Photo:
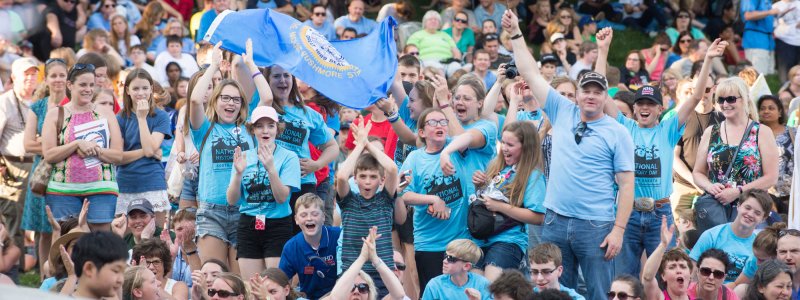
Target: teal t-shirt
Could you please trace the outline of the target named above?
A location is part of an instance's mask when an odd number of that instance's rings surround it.
[[[755,260],[752,250],[752,245],[757,234],[752,234],[750,237],[744,238],[739,237],[734,234],[730,222],[713,227],[702,234],[695,245],[692,249],[689,255],[693,260],[697,261],[702,253],[709,249],[713,248],[722,249],[728,255],[730,263],[728,267],[725,283],[734,282],[739,275],[744,270],[746,262],[750,259]]]
[[[635,168],[635,198],[648,197],[658,200],[669,197],[672,192],[673,186],[672,182],[674,149],[678,141],[683,135],[684,127],[679,124],[677,115],[666,119],[651,128],[642,128],[633,120],[626,117],[618,112],[617,121],[625,127],[632,137],[635,148],[634,154]]]
[[[467,272],[468,280],[463,286],[456,286],[450,279],[451,275],[447,274],[440,275],[430,280],[425,288],[422,299],[423,300],[456,299],[466,299],[465,289],[470,288],[474,289],[481,293],[481,299],[486,300],[493,299],[492,295],[489,289],[490,282],[484,277],[475,273]]]
[[[543,205],[546,188],[544,174],[538,170],[533,170],[530,175],[527,182],[525,192],[523,196],[523,207],[537,213],[544,214],[546,210]],[[490,245],[497,242],[504,242],[518,245],[524,254],[527,249],[529,240],[526,224],[522,224],[509,229],[489,238],[486,245]],[[504,186],[512,182],[517,175],[516,170],[512,172],[512,167],[508,166],[498,174],[503,182],[499,186]]]
[[[316,146],[324,144],[334,138],[328,130],[323,117],[315,110],[304,107],[288,106],[283,106],[284,112],[280,117],[281,121],[285,123],[285,130],[275,139],[277,144],[292,152],[296,153],[299,159],[310,159],[309,142]],[[301,184],[317,184],[316,179],[313,172],[301,178]]]
[[[195,147],[201,151],[198,190],[197,200],[220,205],[227,205],[226,193],[233,165],[233,155],[236,147],[240,146],[243,152],[254,148],[254,139],[246,130],[245,125],[215,123],[212,129],[212,123],[205,119],[200,129],[191,129],[193,140]],[[209,130],[211,130],[205,143],[201,150],[201,146],[204,137]]]
[[[469,47],[475,47],[476,43],[474,32],[469,28],[466,28],[462,34],[461,39],[456,43],[456,47],[461,51],[462,55],[468,52]],[[442,30],[447,34],[455,41],[452,31],[452,27]]]
[[[412,132],[417,133],[417,121],[411,118],[411,113],[408,107],[409,103],[409,98],[410,97],[406,96],[403,101],[402,105],[398,108],[398,113],[400,117],[403,121],[409,128]],[[408,154],[413,151],[417,149],[416,145],[410,145],[404,143],[398,138],[394,156],[394,160],[399,169],[405,160]]]
[[[564,286],[565,285],[560,285],[560,291],[565,292],[574,300],[585,300],[585,298],[574,290]],[[539,289],[535,286],[533,290],[535,293],[539,293]]]
[[[463,153],[451,153],[451,161],[457,170],[455,174],[450,176],[445,176],[442,172],[439,161],[440,153],[428,153],[422,148],[409,153],[400,171],[413,170],[411,182],[404,191],[427,195],[437,195],[444,201],[451,210],[450,219],[442,220],[433,217],[427,211],[427,205],[414,205],[414,246],[417,251],[439,252],[445,251],[447,243],[455,239],[464,238],[471,238],[467,228],[468,191],[473,190],[474,186],[471,181],[472,172],[466,172],[467,158],[473,155],[471,149]]]
[[[250,216],[263,215],[269,219],[283,218],[291,215],[292,209],[289,202],[292,193],[300,190],[300,169],[299,160],[296,154],[280,146],[276,146],[273,155],[273,162],[277,170],[282,183],[290,188],[291,192],[284,201],[283,203],[278,203],[273,194],[272,189],[266,169],[258,158],[257,148],[249,150],[245,152],[247,163],[247,167],[243,173],[240,187],[241,195],[239,202],[240,208],[240,213]],[[235,174],[235,170],[231,169],[231,174]]]

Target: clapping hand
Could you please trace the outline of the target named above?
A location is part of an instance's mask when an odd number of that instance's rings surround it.
[[[718,38],[712,42],[707,51],[706,56],[708,58],[720,57],[724,55],[726,47],[728,46],[728,42],[720,39],[721,38]]]
[[[246,160],[246,153],[242,152],[241,147],[237,146],[234,151],[233,159],[233,163],[235,170],[237,174],[242,174],[246,168],[247,163]]]

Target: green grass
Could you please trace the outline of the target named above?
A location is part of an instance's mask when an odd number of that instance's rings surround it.
[[[20,285],[22,286],[34,288],[38,288],[41,284],[40,275],[35,270],[27,273],[21,274],[20,275]]]

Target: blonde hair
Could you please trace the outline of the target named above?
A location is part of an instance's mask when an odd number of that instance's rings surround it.
[[[447,244],[446,251],[460,259],[465,260],[473,264],[477,263],[483,254],[481,249],[471,240],[467,239],[457,239],[452,241]]]
[[[220,121],[216,111],[216,105],[222,93],[222,90],[227,86],[234,86],[242,99],[240,106],[239,113],[234,123],[237,126],[245,124],[248,116],[248,106],[245,98],[246,96],[241,86],[237,81],[230,79],[223,79],[214,89],[206,109],[206,115],[209,116],[209,120],[212,124]]]
[[[750,119],[757,122],[759,121],[758,111],[755,105],[755,101],[751,101],[748,86],[744,80],[738,77],[729,77],[721,80],[717,86],[715,94],[715,99],[722,94],[738,94],[742,101],[744,101],[744,107],[745,115]]]
[[[376,287],[374,281],[370,275],[361,269],[359,272],[359,276],[367,283],[369,291],[369,295],[368,300],[377,300],[377,296],[378,296]]]
[[[759,75],[758,71],[755,68],[751,67],[747,67],[743,69],[736,75],[742,79],[743,79],[747,86],[750,87],[752,86]]]
[[[294,207],[294,211],[297,212],[301,207],[306,208],[310,208],[313,206],[317,206],[320,210],[324,210],[324,202],[320,197],[313,193],[307,193],[298,197]]]
[[[144,271],[149,271],[146,266],[140,266],[136,266],[130,267],[124,272],[123,293],[123,300],[131,300],[136,298],[133,295],[133,289],[141,289],[143,285],[143,276],[140,274]]]

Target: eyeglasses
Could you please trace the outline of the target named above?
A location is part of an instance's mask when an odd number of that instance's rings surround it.
[[[213,289],[208,289],[207,293],[209,297],[214,297],[215,295],[219,295],[219,297],[225,298],[234,296],[238,296],[241,294],[230,291]]]
[[[457,22],[464,24],[468,24],[468,20],[467,19],[455,18],[454,17],[454,21]]]
[[[700,269],[699,267],[699,274],[704,277],[708,277],[713,274],[714,278],[719,280],[725,278],[726,274],[725,272],[718,270],[713,270],[710,268],[705,267],[701,267]]]
[[[221,95],[220,97],[219,95],[219,100],[224,103],[228,103],[232,101],[233,101],[234,104],[241,104],[243,99],[242,97],[235,97],[227,95]]]
[[[676,17],[679,19],[686,18],[690,18],[690,16],[686,14],[681,14]]]
[[[425,124],[431,126],[447,126],[449,122],[447,119],[434,120],[432,119],[426,121]]]
[[[800,230],[794,229],[787,229],[785,230],[781,230],[779,233],[779,238],[781,238],[788,235],[800,237]]]
[[[619,292],[609,291],[607,294],[608,299],[611,300],[616,298],[622,300],[626,300],[630,297],[631,298],[635,298],[635,296],[631,295],[626,294],[628,293],[623,292]]]
[[[314,13],[315,16],[324,17],[326,16],[326,12],[321,12],[323,13]]]
[[[718,104],[722,104],[726,102],[729,104],[733,104],[737,102],[737,100],[741,97],[733,96],[730,96],[726,97],[718,97],[717,102]]]
[[[112,4],[106,4],[102,6],[105,8],[113,8],[116,6]]]
[[[466,262],[468,262],[467,261],[451,255],[446,255],[445,258],[448,263],[455,263],[459,261]]]
[[[575,136],[574,136],[576,144],[580,144],[583,138],[588,127],[586,122],[579,122],[577,126],[575,132]]]
[[[683,39],[679,41],[681,42],[679,43],[684,44],[689,43],[693,40],[689,39]]]
[[[406,265],[402,263],[399,263],[395,262],[395,270],[400,271],[405,271],[406,269]]]
[[[354,284],[352,290],[351,288],[351,293],[357,290],[361,294],[367,294],[369,291],[369,285],[365,283],[361,283],[359,284]]]
[[[537,276],[540,274],[542,274],[544,276],[548,276],[553,273],[556,269],[540,269],[542,270],[534,269],[530,269],[530,272],[532,276]]]
[[[145,266],[148,266],[152,264],[155,267],[159,267],[161,266],[163,262],[160,260],[154,260],[150,261],[145,261]]]
[[[60,58],[51,58],[47,60],[46,59],[45,65],[49,65],[49,64],[57,62],[66,65],[66,61]]]

